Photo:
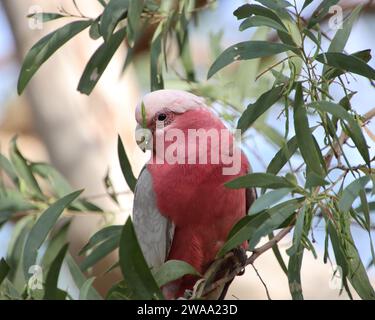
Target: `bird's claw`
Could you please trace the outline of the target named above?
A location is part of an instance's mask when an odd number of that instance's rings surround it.
[[[238,274],[239,275],[243,275],[245,271],[245,267],[247,262],[247,257],[245,249],[241,247],[239,247],[232,250],[234,256],[243,268]]]

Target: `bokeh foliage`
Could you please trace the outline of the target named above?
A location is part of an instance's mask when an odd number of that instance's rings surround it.
[[[365,115],[358,114],[351,102],[356,93],[350,89],[347,77],[355,75],[375,81],[375,70],[367,64],[371,58],[370,49],[348,54],[345,50],[353,25],[360,15],[363,7],[358,7],[345,18],[343,25],[329,41],[329,47],[325,49],[323,25],[331,6],[337,4],[338,0],[323,0],[310,18],[303,18],[303,12],[313,1],[306,1],[299,10],[294,2],[261,0],[240,6],[233,14],[240,22],[239,31],[258,28],[251,40],[238,43],[223,50],[220,45],[221,33],[212,34],[209,40],[214,60],[205,77],[200,74],[191,58],[190,27],[199,17],[199,12],[216,4],[212,1],[200,8],[195,0],[169,1],[100,0],[104,10],[99,17],[85,17],[77,7],[78,15],[65,12],[36,14],[44,22],[59,19],[74,19],[36,43],[24,59],[18,82],[18,93],[22,93],[41,65],[63,45],[82,31],[87,30],[93,40],[102,42],[88,62],[78,85],[78,91],[90,95],[117,49],[125,42],[128,48],[123,70],[136,59],[135,50],[145,33],[152,31],[149,46],[150,90],[162,89],[166,85],[177,86],[204,96],[229,125],[242,130],[244,141],[248,139],[247,130],[252,127],[279,148],[264,172],[252,173],[228,183],[227,188],[259,187],[260,195],[244,219],[233,228],[226,243],[218,253],[219,260],[244,241],[249,239],[249,251],[255,251],[262,237],[272,237],[276,229],[293,228],[292,245],[286,251],[288,262],[284,262],[276,243],[272,248],[279,263],[288,278],[292,299],[302,299],[301,270],[304,254],[309,250],[315,257],[313,230],[317,222],[325,229],[325,246],[322,264],[334,260],[342,269],[343,289],[352,297],[349,284],[362,299],[375,299],[375,293],[368,276],[368,269],[374,264],[375,256],[371,236],[375,186],[373,163],[363,128],[374,115],[371,110]],[[71,299],[68,293],[58,288],[57,283],[63,260],[67,264],[80,291],[79,299],[102,299],[92,286],[94,278],[88,278],[83,274],[112,251],[119,248],[119,261],[106,272],[120,267],[124,278],[108,292],[107,299],[163,299],[160,286],[185,274],[198,274],[192,267],[180,261],[169,261],[159,270],[149,270],[140,250],[130,218],[124,225],[108,225],[93,235],[81,252],[86,257],[79,267],[67,251],[67,232],[70,220],[76,212],[106,213],[73,190],[61,175],[48,164],[31,162],[24,158],[14,139],[10,145],[9,158],[0,155],[1,178],[0,193],[0,224],[17,219],[7,257],[0,262],[0,297],[7,299]],[[350,230],[353,223],[368,233],[372,257],[370,264],[362,261]],[[118,148],[119,159],[125,179],[132,191],[136,182],[120,138]],[[43,289],[30,289],[30,269],[38,261],[46,274]],[[265,122],[266,113],[277,105],[281,110],[280,118],[284,123],[283,135]],[[348,141],[354,146],[353,151],[361,156],[361,164],[353,166],[344,149]],[[177,71],[171,68],[168,53],[170,44],[177,48]],[[329,93],[333,85],[339,85],[343,98],[337,102]],[[118,201],[107,177],[106,185],[113,200]],[[296,159],[303,159],[302,165],[296,170],[291,164]],[[200,275],[206,278],[203,286],[210,286],[210,276]]]

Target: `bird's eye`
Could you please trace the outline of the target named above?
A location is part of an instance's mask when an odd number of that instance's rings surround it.
[[[165,113],[160,113],[157,118],[158,121],[162,121],[166,120],[167,116]]]

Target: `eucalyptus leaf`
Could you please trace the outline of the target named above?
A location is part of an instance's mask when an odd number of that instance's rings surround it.
[[[67,42],[79,33],[91,25],[92,21],[82,20],[80,21],[75,21],[64,26],[49,34],[36,43],[29,51],[24,59],[19,76],[17,88],[18,94],[22,94],[22,93],[30,80],[44,62],[48,60],[51,56],[54,53]]]
[[[100,32],[106,42],[110,39],[116,27],[120,20],[126,18],[128,10],[129,4],[129,0],[110,0],[103,12],[100,22]]]
[[[42,213],[31,230],[27,238],[24,249],[23,264],[23,269],[26,280],[29,278],[29,268],[35,264],[38,252],[38,250],[41,246],[49,233],[55,225],[58,219],[66,207],[80,195],[82,191],[76,191],[58,200]]]
[[[231,46],[221,53],[219,57],[217,58],[209,69],[207,78],[210,78],[221,69],[235,61],[255,59],[270,56],[291,50],[294,51],[298,51],[295,47],[279,43],[275,43],[264,41],[244,41]]]
[[[130,189],[130,190],[134,192],[137,181],[133,173],[130,162],[127,155],[123,144],[120,136],[118,136],[118,147],[117,145],[118,151],[118,155],[121,169],[124,177]]]
[[[159,300],[164,298],[151,272],[148,267],[138,242],[133,225],[129,217],[123,228],[121,236],[119,253],[120,259],[120,266],[126,285],[129,289],[132,299]]]
[[[253,173],[237,178],[226,183],[225,186],[234,189],[257,187],[276,189],[285,188],[295,188],[295,185],[288,180],[282,177],[277,176],[269,173]]]
[[[178,260],[168,260],[154,273],[154,277],[159,287],[160,287],[170,282],[178,279],[186,275],[200,276],[199,272],[195,270],[195,268],[189,264],[184,261]]]
[[[103,43],[95,52],[92,56],[87,64],[79,82],[77,90],[83,94],[90,95],[92,91],[101,77],[107,67],[113,56],[123,41],[125,37],[126,33],[126,28],[123,28],[115,33],[108,41]]]

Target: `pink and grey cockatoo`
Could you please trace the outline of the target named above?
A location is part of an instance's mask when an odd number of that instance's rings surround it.
[[[217,163],[210,163],[212,141],[207,138],[207,147],[197,144],[195,163],[188,162],[190,143],[184,146],[186,152],[179,153],[184,161],[176,163],[157,163],[156,146],[157,125],[164,124],[163,136],[168,135],[168,131],[177,129],[188,137],[188,130],[211,129],[221,132],[229,132],[219,118],[206,106],[204,99],[187,92],[176,90],[159,90],[145,95],[141,103],[137,106],[135,115],[138,125],[149,129],[153,136],[152,156],[139,176],[135,191],[133,217],[135,230],[143,253],[150,268],[156,269],[169,259],[182,260],[194,266],[202,275],[214,260],[218,251],[226,241],[229,232],[234,225],[247,214],[248,209],[257,196],[254,189],[228,189],[224,183],[250,172],[250,165],[245,155],[239,150],[240,164],[238,172],[234,174],[223,174],[223,169],[227,166],[222,159]],[[166,285],[162,289],[167,299],[181,298],[186,290],[192,290],[198,277],[186,276]],[[208,155],[208,163],[200,164],[198,148],[202,148]],[[232,134],[229,134],[232,151],[237,151]],[[165,141],[164,150],[177,141]],[[223,137],[219,134],[219,141]]]

